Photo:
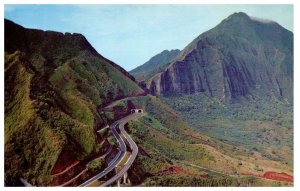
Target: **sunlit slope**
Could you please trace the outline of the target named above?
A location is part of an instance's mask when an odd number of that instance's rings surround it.
[[[5,177],[7,185],[15,185],[21,176],[33,184],[43,184],[49,181],[51,172],[59,156],[64,152],[72,153],[74,160],[81,160],[102,147],[97,143],[94,127],[105,125],[107,120],[105,116],[100,116],[95,108],[104,106],[115,99],[142,94],[143,90],[134,82],[132,77],[122,68],[98,54],[83,36],[79,34],[62,33],[29,29],[24,28],[10,21],[5,20]]]

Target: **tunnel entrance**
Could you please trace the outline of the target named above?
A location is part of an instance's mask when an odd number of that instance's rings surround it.
[[[143,113],[143,110],[141,109],[131,109],[131,113]]]

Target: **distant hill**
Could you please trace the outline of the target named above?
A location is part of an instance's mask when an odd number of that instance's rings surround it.
[[[69,153],[69,157],[75,160],[82,160],[102,147],[98,142],[94,128],[105,125],[107,121],[106,117],[98,114],[96,108],[100,108],[118,98],[143,94],[143,90],[133,81],[133,77],[123,69],[114,63],[100,55],[89,43],[83,35],[31,29],[27,29],[8,20],[5,20],[5,179],[7,185],[17,185],[18,178],[22,177],[34,184],[42,185],[50,180],[51,171],[59,157],[65,152]]]
[[[146,80],[154,74],[159,73],[157,72],[163,71],[168,64],[176,59],[180,52],[180,50],[176,49],[170,51],[169,50],[165,50],[158,54],[154,56],[148,61],[142,65],[130,71],[130,75],[131,73],[135,78],[136,80],[140,82]]]
[[[158,72],[147,80],[146,85],[149,92],[155,95],[161,95],[168,96],[178,94],[192,94],[197,92],[201,92],[209,96],[232,100],[241,97],[247,97],[264,96],[292,102],[293,100],[293,33],[287,30],[274,21],[264,20],[250,17],[244,13],[234,13],[224,20],[218,25],[212,29],[202,34],[181,51],[180,55],[162,71]]]

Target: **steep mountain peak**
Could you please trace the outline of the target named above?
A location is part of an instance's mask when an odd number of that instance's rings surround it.
[[[236,12],[226,18],[225,21],[234,20],[242,20],[246,21],[244,20],[249,20],[250,18],[246,13],[242,12]]]
[[[222,21],[222,23],[238,24],[239,25],[245,26],[245,24],[246,24],[251,27],[253,27],[254,24],[266,24],[275,26],[279,26],[281,27],[278,23],[272,20],[263,18],[253,17],[255,16],[250,16],[243,12],[237,12],[239,13],[234,13]]]
[[[158,95],[191,94],[197,92],[202,92],[212,96],[223,98],[235,99],[239,97],[252,96],[257,93],[292,101],[293,73],[293,33],[287,30],[275,22],[257,19],[249,16],[242,12],[231,14],[217,26],[200,35],[181,51],[179,56],[161,72],[157,73],[150,78],[146,83],[147,88],[150,93]]]
[[[269,23],[278,24],[274,21],[269,19],[254,17],[255,16],[250,16],[243,12],[236,12],[229,16],[225,19],[224,18],[223,22],[236,22],[234,23],[242,22],[247,23],[248,21],[248,24],[255,22],[263,23],[267,24]]]
[[[226,30],[234,29],[231,31],[240,32],[245,32],[245,30],[241,31],[235,29],[239,29],[244,28],[248,30],[254,30],[259,31],[259,30],[267,28],[275,30],[286,30],[280,25],[276,22],[272,20],[264,18],[260,18],[252,16],[250,16],[243,12],[240,12],[232,14],[225,19],[218,25],[214,28],[223,29],[228,29]]]

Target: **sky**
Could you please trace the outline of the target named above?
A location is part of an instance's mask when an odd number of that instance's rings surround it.
[[[146,62],[153,56],[165,50],[178,49],[182,50],[186,46],[195,38],[204,32],[212,28],[218,24],[224,19],[235,12],[244,12],[250,16],[268,19],[275,21],[287,29],[293,32],[293,5],[212,5],[106,5],[18,5],[6,4],[4,7],[4,17],[27,28],[32,28],[64,32],[79,33],[83,34],[95,49],[103,56],[111,60],[129,71]]]

